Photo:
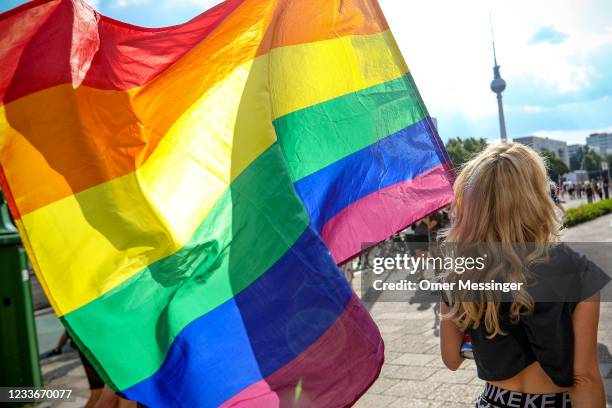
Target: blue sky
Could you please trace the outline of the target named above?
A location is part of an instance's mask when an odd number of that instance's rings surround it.
[[[509,136],[514,137],[535,134],[581,143],[590,132],[612,130],[612,1],[608,0],[471,0],[467,2],[452,0],[379,0],[432,116],[437,117],[442,138],[475,136],[495,140],[498,134],[495,96],[489,89],[493,66],[489,20],[489,11],[493,16],[499,63],[508,85],[504,97]],[[215,0],[90,0],[91,4],[104,14],[137,25],[156,27],[181,23],[220,2]],[[21,0],[3,0],[0,4],[0,12],[25,2]]]

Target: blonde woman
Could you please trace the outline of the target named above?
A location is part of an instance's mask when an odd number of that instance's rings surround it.
[[[443,318],[440,333],[442,359],[449,369],[456,370],[463,362],[460,351],[465,334],[470,336],[479,377],[487,382],[484,390],[476,403],[476,407],[555,407],[594,408],[605,407],[605,395],[597,359],[597,335],[599,315],[599,292],[610,280],[598,267],[563,244],[555,244],[559,235],[560,223],[551,196],[544,162],[532,149],[519,144],[498,144],[490,146],[463,168],[455,183],[455,199],[451,211],[451,226],[444,233],[446,242],[462,245],[476,244],[488,251],[491,255],[484,270],[474,270],[461,274],[451,273],[445,279],[447,283],[469,280],[480,282],[511,282],[524,284],[508,294],[493,290],[474,292],[452,288],[445,292],[441,305]],[[565,282],[565,292],[548,287]],[[557,295],[570,292],[567,299]]]

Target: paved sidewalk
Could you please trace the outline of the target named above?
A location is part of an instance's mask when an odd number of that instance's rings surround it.
[[[587,204],[587,200],[586,198],[576,199],[570,199],[566,194],[565,200],[562,200],[562,204],[566,210],[568,209],[577,207],[583,204]]]
[[[441,360],[439,350],[439,308],[437,304],[411,300],[401,303],[375,303],[370,311],[380,329],[386,345],[385,362],[380,378],[355,406],[361,408],[389,407],[393,408],[426,407],[469,407],[478,394],[482,391],[484,383],[478,379],[473,361],[466,361],[458,371],[452,372],[445,368]],[[607,393],[608,407],[612,407],[612,303],[602,303],[599,333],[599,353],[600,367]],[[612,214],[573,228],[565,232],[563,239],[570,242],[612,242]],[[359,275],[355,275],[353,282],[356,290],[359,291]],[[594,252],[593,257],[602,256]]]

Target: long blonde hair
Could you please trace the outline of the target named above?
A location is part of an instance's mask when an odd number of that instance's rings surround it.
[[[464,166],[457,178],[454,187],[455,198],[451,208],[451,226],[442,234],[447,243],[482,245],[490,256],[485,270],[468,272],[462,276],[452,273],[448,280],[470,279],[483,282],[490,280],[527,283],[527,264],[547,256],[547,244],[558,239],[561,224],[550,195],[550,186],[544,161],[535,151],[521,144],[511,143],[500,143],[489,146]],[[483,321],[490,339],[498,334],[505,334],[500,327],[499,316],[501,293],[493,291],[480,292],[478,299],[466,297],[464,292],[454,290],[452,294],[451,311],[446,317],[450,318],[464,330],[469,327],[477,328]],[[533,311],[533,301],[524,288],[512,293],[512,303],[510,307],[510,318],[516,322],[522,315]]]

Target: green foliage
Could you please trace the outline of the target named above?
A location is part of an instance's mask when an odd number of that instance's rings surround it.
[[[544,150],[539,154],[543,157],[547,164],[547,168],[549,179],[557,183],[561,175],[568,173],[569,169],[565,163],[553,152],[548,150]]]
[[[486,139],[480,138],[481,139],[471,138],[462,139],[460,138],[450,138],[446,144],[446,148],[456,169],[461,168],[466,162],[486,148],[487,144]]]
[[[612,212],[612,198],[607,200],[604,200],[590,204],[584,204],[578,207],[570,209],[565,213],[565,226],[570,227],[584,222],[589,221]]]
[[[601,169],[601,163],[602,159],[594,150],[588,149],[585,153],[582,159],[581,166],[581,170],[592,171],[597,171]]]
[[[609,170],[610,169],[612,169],[612,154],[606,154],[602,159],[603,161],[608,163]]]
[[[601,169],[601,161],[607,161],[611,168],[612,166],[612,154],[607,154],[606,156],[602,157],[594,150],[585,145],[581,147],[577,150],[576,154],[570,157],[570,170],[572,171],[576,170],[597,171]]]
[[[578,147],[578,148],[575,154],[570,157],[570,169],[571,171],[580,170],[582,169],[582,162],[585,154],[589,151],[589,147],[585,145]]]

